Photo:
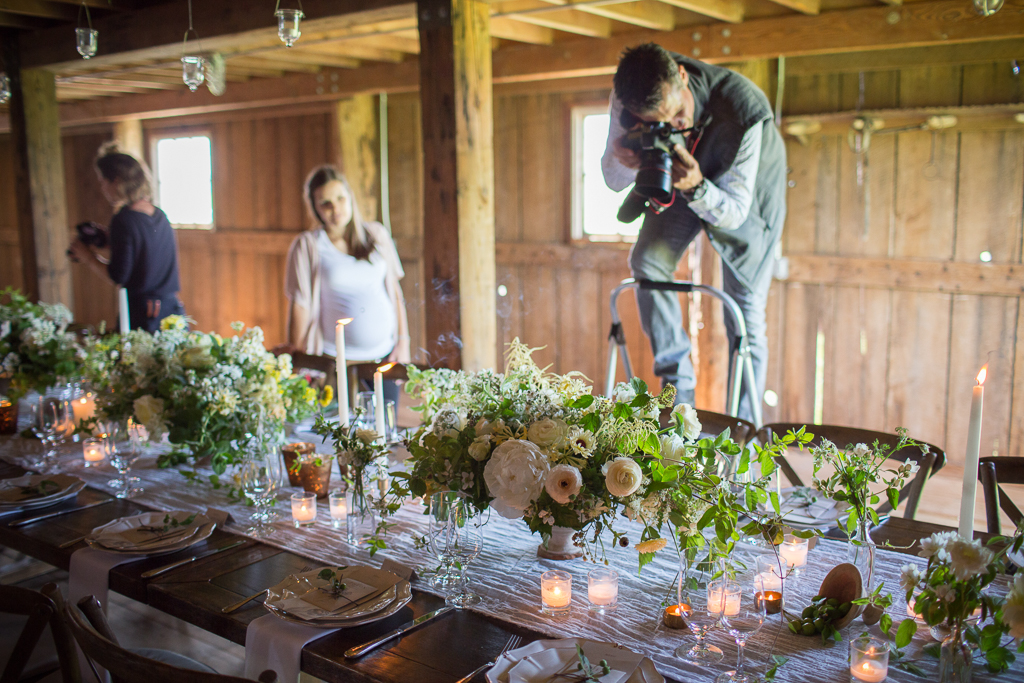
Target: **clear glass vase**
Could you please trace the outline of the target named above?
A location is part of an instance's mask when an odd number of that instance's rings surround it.
[[[972,679],[972,672],[973,656],[971,647],[964,638],[963,627],[958,624],[953,626],[951,633],[942,641],[940,649],[939,670],[939,683],[969,683]]]
[[[860,516],[853,534],[850,538],[848,548],[848,562],[857,567],[861,575],[865,594],[870,594],[874,587],[875,572],[874,572],[877,547],[870,535],[870,518]]]

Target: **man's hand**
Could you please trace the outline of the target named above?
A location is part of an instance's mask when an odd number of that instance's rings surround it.
[[[617,161],[624,166],[631,169],[638,169],[640,164],[640,158],[638,152],[630,148],[626,147],[622,144],[623,137],[613,140],[612,145],[613,154]]]
[[[677,144],[674,148],[674,154],[672,166],[672,182],[675,189],[685,192],[693,189],[699,185],[704,178],[698,162],[686,149],[683,145]]]

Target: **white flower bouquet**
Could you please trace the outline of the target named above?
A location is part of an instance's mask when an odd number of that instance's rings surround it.
[[[15,400],[34,390],[41,393],[47,389],[78,375],[80,364],[86,356],[73,333],[67,330],[72,321],[72,313],[62,304],[33,303],[12,287],[0,291],[0,300],[6,300],[0,307],[0,375],[10,379],[9,397]]]

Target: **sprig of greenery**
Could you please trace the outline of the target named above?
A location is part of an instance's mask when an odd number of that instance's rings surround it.
[[[324,568],[318,573],[317,578],[328,582],[328,586],[319,589],[323,591],[336,596],[341,594],[348,586],[341,580],[342,572],[349,567],[341,566],[336,571],[329,568]]]
[[[596,666],[592,664],[584,652],[581,646],[577,643],[576,645],[577,657],[576,673],[570,673],[556,674],[556,677],[562,678],[566,678],[574,683],[599,683],[600,679],[610,673],[611,669],[607,661],[603,659],[598,662]]]
[[[20,488],[22,495],[33,497],[40,497],[48,495],[50,489],[56,490],[60,489],[59,484],[51,480],[44,480],[33,486],[24,486]]]

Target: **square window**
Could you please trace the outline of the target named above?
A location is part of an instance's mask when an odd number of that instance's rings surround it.
[[[190,228],[209,229],[213,227],[212,165],[211,140],[209,135],[194,135],[186,137],[163,137],[156,140],[153,146],[156,193],[156,202],[166,214],[170,223],[177,228]]]
[[[600,163],[607,144],[610,121],[607,104],[578,106],[572,109],[572,142],[573,146],[572,163],[572,237],[577,240],[600,241],[635,241],[643,220],[642,216],[628,224],[619,222],[616,217],[619,208],[629,193],[630,188],[617,192],[606,187]]]

